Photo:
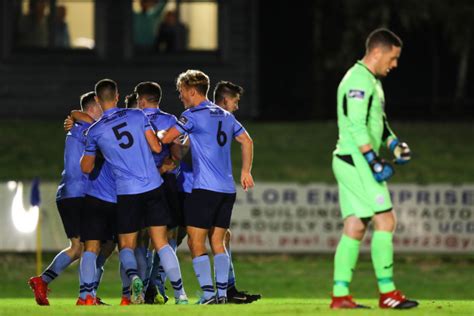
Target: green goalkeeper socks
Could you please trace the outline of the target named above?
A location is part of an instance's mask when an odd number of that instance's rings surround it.
[[[359,251],[360,245],[360,241],[351,238],[343,234],[339,242],[336,252],[334,260],[334,277],[333,296],[337,297],[349,295],[349,285],[352,279],[352,275],[356,265],[358,258]]]
[[[372,260],[377,280],[380,293],[386,293],[395,290],[395,286],[393,282],[393,243],[392,239],[393,235],[391,232],[381,231],[374,231],[372,238],[371,247],[371,252]]]

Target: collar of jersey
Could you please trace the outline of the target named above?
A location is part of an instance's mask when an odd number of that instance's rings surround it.
[[[375,79],[378,79],[372,71],[360,60],[358,60],[356,64],[360,65],[361,66],[367,70]]]
[[[157,113],[161,112],[159,108],[145,108],[144,107],[143,112],[148,113]]]
[[[105,116],[109,116],[108,115],[112,114],[118,110],[120,109],[118,107],[114,107],[114,108],[109,109],[103,112],[104,117]]]
[[[206,106],[211,105],[211,102],[208,100],[206,100],[202,102],[193,108],[200,108]]]

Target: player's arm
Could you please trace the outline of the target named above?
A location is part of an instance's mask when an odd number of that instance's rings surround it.
[[[163,137],[162,142],[164,144],[169,144],[175,141],[181,134],[181,133],[176,127],[172,127],[167,131]]]
[[[149,129],[145,131],[145,136],[149,146],[150,146],[151,150],[156,153],[160,153],[162,149],[161,143],[160,142],[157,136],[153,130],[151,129]]]
[[[81,158],[80,165],[81,163],[81,169],[83,173],[87,173],[87,174],[91,173],[94,168],[95,164],[95,154],[94,156],[90,155],[83,155]]]
[[[98,148],[96,141],[92,135],[91,136],[90,129],[87,131],[86,138],[86,146],[84,150],[83,156],[81,157],[80,164],[82,172],[87,174],[91,173],[94,168],[96,155]]]
[[[367,161],[370,167],[376,181],[380,182],[388,180],[394,173],[393,167],[377,155],[373,149],[370,140],[368,129],[369,108],[373,97],[373,83],[368,79],[361,77],[353,78],[354,83],[347,88],[343,96],[343,111],[350,123],[348,129],[355,143]]]
[[[63,126],[65,131],[67,132],[71,130],[74,125],[74,122],[79,121],[83,121],[90,124],[94,123],[94,122],[93,118],[88,115],[87,113],[77,110],[72,110],[70,114],[71,115],[68,115],[64,121]]]
[[[253,161],[253,141],[249,135],[245,130],[244,132],[235,137],[236,141],[237,141],[241,144],[242,158],[241,181],[242,188],[246,191],[251,188],[254,187],[254,183],[253,178],[251,174],[251,170]]]

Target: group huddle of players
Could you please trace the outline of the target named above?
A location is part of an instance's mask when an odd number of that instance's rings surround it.
[[[29,284],[39,305],[48,305],[48,284],[73,262],[80,259],[79,270],[80,287],[77,305],[105,305],[97,295],[106,260],[118,245],[122,286],[122,297],[120,305],[141,304],[164,304],[169,300],[165,292],[165,283],[168,278],[173,289],[176,304],[189,304],[184,288],[176,250],[186,235],[192,257],[193,267],[203,293],[197,304],[251,303],[262,297],[237,290],[230,248],[230,220],[236,196],[230,155],[231,143],[234,139],[241,144],[242,156],[241,184],[244,190],[254,187],[251,171],[253,156],[253,142],[244,128],[233,116],[243,91],[242,87],[227,81],[219,81],[214,90],[214,104],[207,97],[211,82],[206,74],[197,70],[189,70],[178,75],[176,83],[180,98],[185,108],[179,120],[159,108],[163,90],[157,82],[140,82],[125,100],[126,108],[118,108],[119,95],[117,85],[113,80],[103,79],[96,83],[94,91],[81,95],[81,110],[72,111],[65,121],[66,137],[62,178],[57,193],[57,205],[70,246],[59,253],[42,274],[31,278]],[[214,258],[214,279],[205,243],[208,238]]]

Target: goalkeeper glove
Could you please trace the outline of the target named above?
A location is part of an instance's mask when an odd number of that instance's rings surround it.
[[[411,153],[410,149],[406,143],[405,142],[401,142],[397,139],[393,139],[389,146],[390,151],[392,152],[395,157],[394,162],[395,163],[399,165],[401,165],[405,164],[409,162],[411,158]]]
[[[394,170],[392,166],[387,162],[383,159],[378,157],[374,150],[370,150],[363,154],[365,158],[369,164],[371,170],[376,181],[382,182],[387,180],[394,175]]]

